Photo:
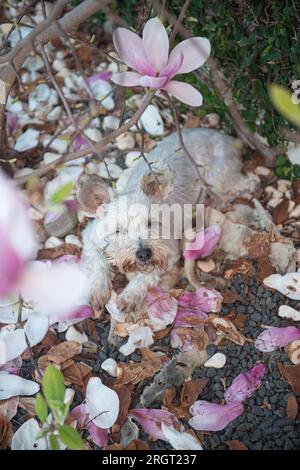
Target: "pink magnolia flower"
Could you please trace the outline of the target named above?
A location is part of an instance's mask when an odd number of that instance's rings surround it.
[[[166,440],[165,436],[162,429],[162,425],[163,423],[168,426],[175,427],[175,426],[180,427],[179,421],[177,419],[173,414],[168,411],[159,409],[153,409],[139,408],[130,410],[128,414],[135,419],[150,436],[156,439],[161,439]]]
[[[221,229],[217,224],[208,228],[197,233],[193,241],[187,244],[186,248],[183,254],[186,259],[190,260],[194,260],[200,258],[204,258],[210,255],[215,250],[221,236]]]
[[[223,429],[232,421],[243,413],[244,407],[242,403],[236,401],[232,401],[223,405],[208,402],[203,400],[198,400],[190,407],[190,411],[192,418],[188,421],[190,426],[197,430],[206,431],[219,431]]]
[[[102,429],[97,426],[92,422],[87,410],[86,404],[82,404],[77,406],[70,412],[70,416],[77,421],[76,425],[77,429],[81,430],[83,429],[87,429],[93,442],[101,448],[108,444],[108,433],[107,429]]]
[[[233,381],[230,387],[226,390],[225,394],[225,398],[226,402],[236,401],[241,402],[250,397],[259,387],[261,383],[261,380],[264,375],[266,370],[264,364],[260,364],[255,366],[245,373],[239,374]]]
[[[283,347],[295,340],[300,339],[300,329],[293,326],[282,328],[276,327],[272,327],[268,328],[259,335],[255,343],[255,347],[259,350],[263,352],[270,352],[275,350],[276,348]]]
[[[112,81],[117,84],[124,86],[139,86],[165,90],[182,102],[192,106],[200,106],[203,100],[201,94],[193,87],[186,83],[175,80],[172,80],[175,75],[188,73],[198,68],[205,63],[210,53],[210,43],[208,39],[199,37],[184,40],[179,44],[169,53],[169,40],[166,30],[160,20],[156,17],[147,21],[144,27],[142,38],[128,29],[122,28],[117,28],[113,35],[113,42],[121,60],[127,65],[137,72],[125,72],[113,74]]]

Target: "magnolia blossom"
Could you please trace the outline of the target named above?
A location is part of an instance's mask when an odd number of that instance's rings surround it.
[[[256,340],[255,344],[256,348],[263,352],[269,352],[273,351],[277,348],[283,347],[295,340],[300,339],[300,329],[293,326],[280,328],[281,327],[270,327],[261,333]]]
[[[219,431],[223,429],[232,421],[243,413],[244,407],[242,403],[236,401],[232,401],[224,405],[217,404],[208,402],[203,400],[198,400],[190,408],[190,412],[192,417],[189,421],[190,426],[197,430],[206,431]]]
[[[179,428],[181,427],[179,422],[175,416],[167,410],[155,409],[138,408],[136,409],[131,409],[128,414],[129,416],[134,418],[150,436],[156,439],[161,439],[166,440],[165,434],[162,429],[162,423],[173,428],[176,426]]]
[[[261,384],[261,380],[264,375],[266,370],[264,364],[260,364],[255,366],[251,369],[245,373],[241,373],[235,378],[230,387],[226,390],[225,395],[225,399],[227,402],[232,401],[237,401],[241,402],[248,398],[250,398],[260,385]]]
[[[156,17],[147,21],[144,27],[142,38],[128,29],[122,28],[117,28],[113,35],[113,42],[121,60],[127,65],[137,72],[125,72],[113,74],[112,79],[113,82],[123,86],[139,86],[165,90],[182,102],[192,106],[200,106],[203,100],[200,92],[190,85],[173,79],[175,75],[188,73],[198,68],[205,63],[210,53],[210,43],[208,39],[199,37],[184,40],[180,43],[170,52],[169,49],[169,39],[166,30],[160,20]]]

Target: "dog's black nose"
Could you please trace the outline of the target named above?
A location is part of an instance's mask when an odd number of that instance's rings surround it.
[[[143,262],[145,262],[151,259],[152,255],[152,251],[150,248],[146,247],[142,247],[138,249],[135,254],[138,261]]]

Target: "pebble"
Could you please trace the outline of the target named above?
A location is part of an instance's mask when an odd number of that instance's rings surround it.
[[[140,119],[140,121],[145,131],[149,134],[153,136],[162,136],[164,133],[164,126],[162,118],[156,106],[150,104],[142,115]]]
[[[270,178],[273,174],[272,170],[268,168],[261,166],[257,166],[255,170],[255,174],[258,176],[262,176],[268,178]]]
[[[124,132],[126,133],[122,134],[116,138],[116,144],[118,149],[122,151],[125,150],[129,150],[134,148],[135,146],[135,139],[132,133],[128,132]]]
[[[204,367],[210,367],[218,369],[223,368],[226,363],[226,356],[222,353],[217,353],[212,356],[204,363]]]

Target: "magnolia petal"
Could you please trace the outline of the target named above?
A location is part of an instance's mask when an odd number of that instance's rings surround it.
[[[295,321],[300,321],[300,311],[293,308],[287,305],[281,305],[279,308],[279,310],[278,315],[283,318],[287,318],[291,319]]]
[[[102,381],[98,378],[92,377],[88,383],[86,393],[86,408],[91,421],[97,426],[104,429],[108,429],[114,424],[118,417],[119,411],[119,398],[116,392],[102,384]]]
[[[127,65],[132,68],[142,73],[144,73],[137,68],[137,58],[140,58],[142,63],[147,63],[147,58],[144,49],[142,39],[136,34],[129,30],[125,28],[117,28],[113,34],[113,42],[121,60]],[[134,54],[131,52],[134,51]]]
[[[91,422],[87,424],[87,429],[90,435],[92,440],[95,444],[101,448],[102,447],[106,446],[108,442],[108,431],[105,429],[101,429],[98,427],[92,422]]]
[[[37,438],[37,437],[41,430],[38,423],[35,419],[31,418],[21,425],[14,434],[12,439],[11,448],[13,450],[47,450],[47,442],[45,438]]]
[[[168,63],[161,72],[160,75],[168,78],[168,80],[175,76],[183,62],[184,57],[182,52],[180,52],[180,53],[173,57],[173,59],[168,62]]]
[[[168,35],[165,28],[157,16],[156,18],[149,19],[146,23],[143,30],[143,44],[145,53],[149,62],[155,70],[156,72],[160,72],[166,65],[168,61],[169,49],[169,40]]]
[[[16,287],[17,282],[19,279],[23,270],[24,264],[23,260],[20,257],[10,243],[4,231],[0,225],[0,296],[8,294],[14,291]]]
[[[208,402],[203,400],[195,401],[195,404],[190,407],[190,412],[193,417],[188,421],[191,427],[197,430],[208,431],[219,431],[223,429],[232,421],[243,413],[244,408],[242,403],[233,401],[223,405]]]
[[[34,346],[41,342],[46,335],[49,327],[49,321],[48,317],[36,312],[30,314],[28,319],[24,327],[24,331],[28,339],[31,346]]]
[[[188,105],[193,106],[201,106],[203,102],[203,98],[200,92],[198,91],[192,86],[186,83],[174,80],[171,80],[162,88],[180,101]]]
[[[175,57],[182,53],[184,57],[182,64],[177,72],[178,73],[187,73],[192,71],[198,68],[205,63],[209,56],[211,51],[210,41],[206,38],[200,37],[193,38],[187,39],[178,44],[171,52],[170,56],[169,61],[174,60]]]
[[[158,324],[164,327],[172,323],[176,316],[178,303],[176,299],[168,294],[168,293],[159,287],[154,287],[149,290],[147,295],[148,311],[148,317],[152,320],[154,324]]]
[[[190,308],[189,309],[208,313],[213,312],[219,312],[221,309],[223,299],[221,294],[217,291],[213,289],[209,289],[202,287],[197,289],[195,293],[188,292],[181,295],[178,300],[180,307]]]
[[[122,86],[130,86],[128,87],[135,86],[140,86],[139,80],[140,82],[141,75],[135,72],[123,72],[121,73],[116,73],[112,75],[111,80],[115,83]]]
[[[140,78],[139,83],[140,86],[153,88],[158,89],[163,87],[166,83],[168,79],[166,78],[168,77],[154,77],[145,75]]]
[[[239,374],[233,381],[230,387],[226,390],[225,394],[225,398],[226,402],[235,401],[241,402],[251,397],[254,392],[258,389],[261,383],[261,380],[265,373],[266,369],[263,363],[255,366],[245,373]]]
[[[174,415],[168,411],[159,409],[152,409],[141,408],[130,410],[128,414],[135,419],[150,436],[154,438],[159,439],[167,440],[163,431],[162,430],[162,423],[173,428],[176,424],[178,428],[179,423]]]
[[[126,344],[122,345],[119,350],[124,356],[127,356],[134,352],[138,348],[145,348],[153,344],[153,333],[150,327],[138,327],[129,332],[129,338]]]
[[[291,273],[291,272],[284,275],[277,274],[273,274],[264,279],[263,283],[268,287],[275,289],[284,295],[285,295],[291,299],[296,300],[300,300],[300,270],[297,272]]]
[[[0,366],[5,364],[10,361],[18,357],[27,349],[27,345],[25,337],[24,329],[17,329],[6,333],[0,337],[0,344],[1,342],[0,350],[1,354],[0,355]]]
[[[81,429],[85,428],[89,420],[89,417],[87,413],[86,404],[82,404],[73,408],[70,413],[70,416],[75,419],[77,423],[76,424],[77,429]]]
[[[198,439],[197,439],[190,433],[177,431],[174,427],[168,426],[164,423],[162,423],[161,428],[166,440],[170,443],[175,450],[204,450],[200,443]]]
[[[184,256],[186,259],[193,260],[206,257],[213,253],[218,243],[222,233],[221,229],[217,224],[208,228],[197,233],[195,238],[192,242],[187,244],[186,248],[184,251]]]
[[[184,309],[181,307],[179,307],[175,320],[174,326],[179,327],[188,327],[192,328],[193,327],[204,326],[208,321],[208,315],[200,310],[196,311],[192,311],[188,309]]]
[[[94,315],[93,310],[89,305],[82,305],[77,307],[73,310],[67,312],[63,314],[50,314],[49,319],[49,324],[50,326],[55,323],[59,321],[77,321],[89,318],[93,318]]]
[[[25,379],[21,377],[3,372],[0,372],[0,401],[14,396],[23,395],[34,395],[39,391],[40,387],[38,383]]]
[[[259,335],[255,342],[255,347],[259,350],[263,352],[269,352],[273,351],[277,348],[283,347],[295,340],[300,338],[300,329],[295,327],[291,326],[283,328],[276,327],[272,327],[268,328]]]
[[[89,289],[86,277],[80,267],[74,263],[48,264],[40,262],[32,262],[28,267],[24,276],[21,282],[21,292],[24,299],[36,305],[40,312],[46,315],[53,313],[57,315],[62,315],[73,310],[87,298],[88,290]]]

